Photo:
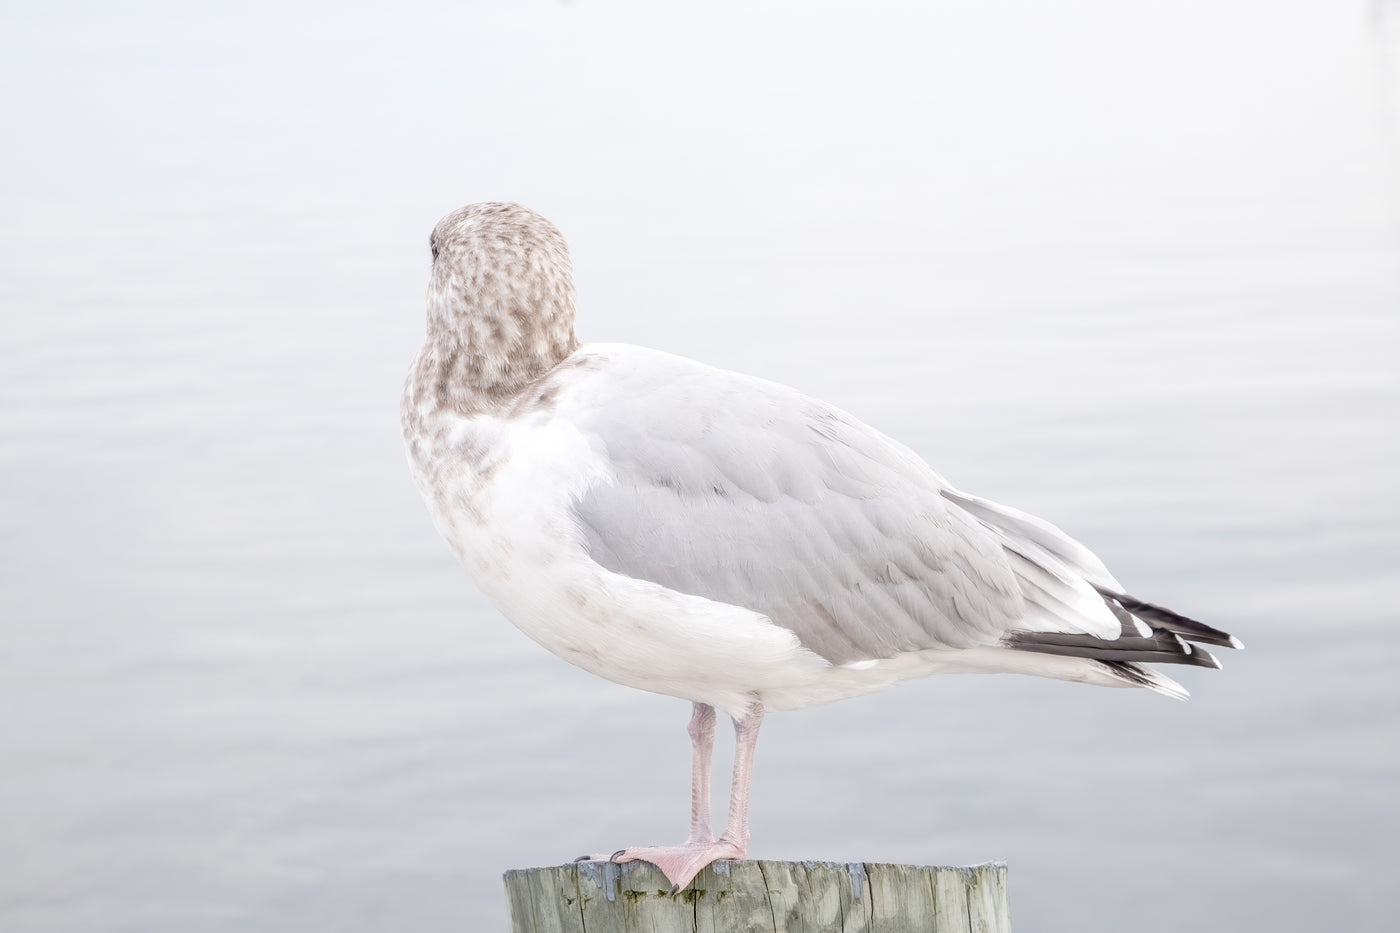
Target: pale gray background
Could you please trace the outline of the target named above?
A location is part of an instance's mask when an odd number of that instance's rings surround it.
[[[864,699],[770,718],[758,753],[754,856],[957,863],[1008,858],[1018,931],[1393,930],[1400,827],[1397,420],[1400,410],[1400,4],[1386,0],[930,0],[906,3],[423,2],[359,3],[6,3],[0,33],[0,297],[0,926],[7,931],[427,931],[503,929],[502,870],[684,835],[687,779],[686,704],[594,681],[531,645],[485,605],[434,534],[402,462],[396,412],[402,376],[419,341],[430,225],[469,200],[517,199],[553,217],[574,244],[584,338],[639,342],[784,381],[835,402],[913,446],[962,487],[1045,515],[1094,547],[1136,593],[1200,616],[1246,639],[1221,673],[1186,671],[1192,702],[1008,677],[927,680]]]

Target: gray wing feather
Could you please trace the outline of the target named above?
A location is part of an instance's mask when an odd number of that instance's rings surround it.
[[[804,646],[836,664],[891,657],[904,652],[992,645],[1093,659],[1125,679],[1171,692],[1160,678],[1130,663],[1140,660],[1219,666],[1212,655],[1188,644],[1189,640],[1239,647],[1238,640],[1211,627],[1128,596],[1097,557],[1062,531],[1032,515],[955,490],[911,451],[839,410],[779,385],[651,351],[619,346],[590,352],[606,358],[606,378],[570,393],[559,411],[589,439],[611,468],[611,476],[590,487],[575,505],[577,523],[591,558],[609,570],[694,595],[751,609],[794,632]]]
[[[840,411],[777,385],[689,364],[636,398],[625,393],[571,412],[570,417],[607,456],[613,480],[593,485],[576,505],[577,519],[591,557],[609,570],[687,593],[752,609],[794,632],[805,646],[836,664],[888,657],[907,651],[997,644],[1024,613],[1021,583],[1001,542],[978,519],[942,496],[948,485],[911,452]]]

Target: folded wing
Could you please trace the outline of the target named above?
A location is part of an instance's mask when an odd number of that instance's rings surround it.
[[[605,455],[612,477],[591,487],[575,507],[590,556],[608,570],[701,597],[750,608],[795,633],[804,646],[837,665],[876,660],[908,652],[996,645],[1099,662],[1126,680],[1135,680],[1134,661],[1159,661],[1216,666],[1214,659],[1189,641],[1230,644],[1227,634],[1130,598],[1094,554],[1045,521],[955,490],[911,451],[841,411],[778,385],[639,350],[629,378],[570,410],[569,417]]]

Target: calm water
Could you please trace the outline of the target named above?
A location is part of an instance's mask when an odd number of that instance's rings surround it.
[[[1009,859],[1016,927],[1023,931],[1390,929],[1400,905],[1400,642],[1393,599],[1400,586],[1400,442],[1400,3],[1299,0],[1125,3],[713,4],[681,9],[582,0],[572,3],[413,3],[392,14],[353,4],[242,4],[236,14],[175,4],[7,4],[0,39],[5,145],[0,148],[0,491],[0,924],[6,931],[503,930],[502,870],[684,835],[688,782],[687,705],[593,680],[532,646],[485,605],[434,534],[402,462],[395,409],[403,372],[419,341],[429,228],[442,213],[474,199],[515,198],[553,217],[574,243],[584,337],[644,343],[785,381],[838,403],[915,447],[961,487],[1043,514],[1094,547],[1134,591],[1236,631],[1250,646],[1220,673],[1186,671],[1193,702],[1014,678],[949,678],[769,720],[759,754],[753,826],[755,856],[948,863]]]

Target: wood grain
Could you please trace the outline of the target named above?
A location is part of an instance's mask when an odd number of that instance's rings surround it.
[[[1004,862],[967,867],[931,867],[869,863],[721,861],[705,868],[685,891],[672,895],[667,879],[649,863],[583,862],[506,872],[505,880],[514,933],[1010,933]]]

